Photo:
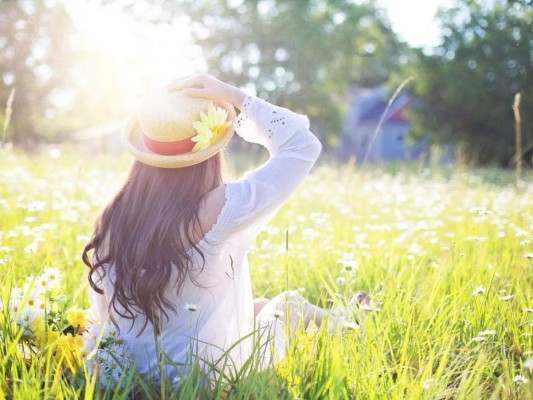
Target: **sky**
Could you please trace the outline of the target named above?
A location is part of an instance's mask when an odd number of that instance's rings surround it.
[[[403,41],[404,40],[413,47],[432,47],[439,44],[439,30],[434,18],[439,6],[447,7],[451,5],[451,0],[378,0],[378,4],[386,8],[393,29]]]

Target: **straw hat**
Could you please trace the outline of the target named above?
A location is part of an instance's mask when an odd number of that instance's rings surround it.
[[[181,91],[169,91],[163,87],[150,91],[141,98],[137,112],[127,122],[122,134],[122,140],[125,147],[136,159],[145,164],[162,168],[179,168],[191,166],[207,160],[223,148],[230,140],[234,132],[235,112],[233,106],[228,103],[216,103],[216,107],[221,107],[227,110],[229,125],[224,133],[216,142],[211,144],[205,149],[193,152],[192,148],[196,144],[190,139],[198,134],[193,126],[193,122],[200,120],[200,112],[205,112],[214,103],[210,100],[185,96]]]

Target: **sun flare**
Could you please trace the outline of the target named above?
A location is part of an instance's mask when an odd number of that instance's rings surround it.
[[[140,13],[148,13],[150,6],[143,2],[134,5],[138,8],[144,6],[146,10],[136,9],[134,15],[124,11],[123,4],[115,3],[104,5],[76,0],[66,4],[67,10],[72,17],[78,45],[100,53],[107,65],[99,65],[94,73],[99,75],[98,82],[111,82],[124,93],[124,101],[128,103],[128,95],[143,93],[151,87],[163,84],[177,77],[188,75],[205,69],[200,48],[192,44],[187,17],[176,17],[169,23],[150,23],[134,17]]]

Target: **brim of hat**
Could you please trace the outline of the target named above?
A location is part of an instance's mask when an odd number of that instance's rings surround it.
[[[235,131],[235,115],[233,111],[231,117],[231,122],[224,134],[216,143],[200,151],[176,155],[163,155],[155,153],[148,149],[144,143],[143,134],[139,121],[136,115],[132,115],[128,120],[122,132],[122,142],[125,148],[133,155],[136,160],[148,165],[161,168],[182,168],[198,164],[210,158],[223,149],[225,145],[229,142]]]

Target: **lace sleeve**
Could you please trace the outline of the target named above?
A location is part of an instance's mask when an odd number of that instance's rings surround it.
[[[236,133],[245,140],[252,143],[257,143],[267,148],[272,156],[276,154],[277,152],[290,137],[300,129],[309,129],[309,121],[307,117],[293,112],[285,108],[276,106],[256,97],[247,96],[244,100],[241,106],[241,112],[238,117],[236,123]]]
[[[252,228],[257,232],[268,222],[308,174],[318,157],[322,147],[320,142],[310,130],[308,118],[281,107],[275,106],[255,97],[246,97],[242,105],[236,128],[237,134],[247,141],[263,145],[268,149],[270,156],[266,162],[257,168],[246,172],[239,180],[226,182],[226,203],[218,220],[211,239],[222,240],[233,233]]]

